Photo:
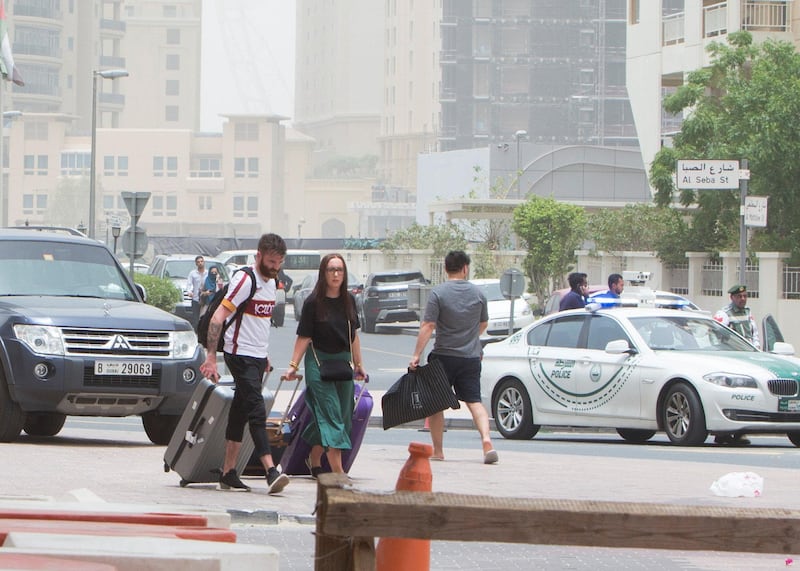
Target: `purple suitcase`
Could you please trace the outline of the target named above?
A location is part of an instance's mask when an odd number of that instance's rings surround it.
[[[289,412],[287,418],[291,427],[291,440],[282,455],[280,466],[283,473],[290,475],[311,475],[305,461],[310,453],[310,447],[300,436],[312,419],[311,411],[306,406],[304,390]],[[351,449],[342,452],[342,462],[345,472],[349,472],[354,462],[364,438],[373,406],[373,398],[363,383],[357,382],[354,389],[354,394],[357,404],[353,414],[351,434]],[[324,455],[322,465],[327,470],[331,469]]]

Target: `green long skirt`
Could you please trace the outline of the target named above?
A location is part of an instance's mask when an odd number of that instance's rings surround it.
[[[313,421],[303,431],[301,436],[310,446],[321,445],[326,449],[331,448],[346,450],[352,447],[350,437],[354,404],[354,381],[326,382],[321,380],[318,366],[313,352],[309,346],[304,359],[306,390],[305,394],[306,404],[312,412]],[[326,353],[316,350],[316,355],[320,362],[330,359],[351,360],[350,353],[346,351],[336,354]]]

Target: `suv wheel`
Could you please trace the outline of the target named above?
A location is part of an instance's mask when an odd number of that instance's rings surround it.
[[[16,402],[12,401],[9,393],[4,375],[0,371],[0,442],[12,442],[17,439],[21,432],[25,423],[26,414]]]
[[[162,415],[156,411],[150,411],[142,415],[143,426],[148,437],[154,445],[166,445],[168,444],[180,418],[180,415]]]
[[[24,426],[24,430],[28,435],[33,436],[45,437],[54,436],[62,429],[66,419],[66,415],[57,413],[41,412],[35,413],[28,413]]]

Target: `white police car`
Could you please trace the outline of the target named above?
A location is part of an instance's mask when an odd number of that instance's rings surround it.
[[[795,350],[783,341],[772,319],[764,337],[775,354],[759,351],[738,335],[703,313],[653,308],[628,308],[600,309],[593,307],[552,314],[503,340],[484,347],[482,382],[483,399],[504,438],[532,439],[541,425],[614,428],[626,441],[641,442],[648,440],[658,431],[664,431],[672,442],[679,445],[700,445],[710,434],[759,433],[785,433],[794,444],[800,447],[800,360],[791,356]]]

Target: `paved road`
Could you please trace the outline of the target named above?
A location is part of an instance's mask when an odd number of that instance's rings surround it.
[[[755,436],[753,447],[738,449],[709,446],[686,450],[657,442],[643,446],[626,444],[613,434],[545,434],[531,441],[519,442],[496,439],[501,462],[495,466],[483,466],[476,432],[469,430],[450,430],[445,436],[447,461],[433,464],[434,491],[500,496],[666,502],[679,504],[746,507],[784,507],[800,509],[796,477],[800,453],[783,438]],[[171,506],[202,506],[235,514],[235,528],[242,543],[269,543],[280,550],[282,569],[313,569],[314,542],[311,518],[317,486],[309,477],[295,477],[280,497],[266,495],[261,479],[253,479],[254,493],[246,494],[217,491],[212,484],[179,488],[177,474],[162,472],[163,447],[151,446],[136,419],[120,419],[111,423],[103,419],[70,420],[60,436],[50,439],[21,438],[17,443],[3,445],[4,496],[47,497],[70,502],[115,502],[156,505],[164,511]],[[800,558],[800,554],[751,555],[637,550],[586,549],[567,546],[536,546],[443,542],[432,543],[432,569],[699,569],[783,569],[785,557]],[[359,488],[387,491],[393,488],[411,441],[427,441],[428,435],[415,430],[370,428],[351,474]],[[728,472],[752,470],[765,478],[765,492],[761,498],[720,498],[709,493],[711,483]]]

